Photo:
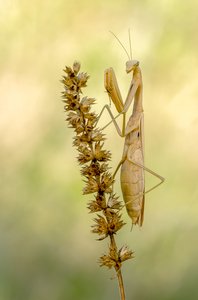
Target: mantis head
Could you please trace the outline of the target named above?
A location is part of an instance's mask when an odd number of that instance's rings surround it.
[[[135,70],[136,67],[139,66],[139,61],[135,60],[130,60],[126,62],[126,72],[129,73]]]
[[[117,36],[112,32],[110,31],[111,33],[116,39],[124,50],[127,55],[128,59],[129,59],[126,63],[126,73],[129,73],[135,70],[139,65],[139,61],[135,60],[132,59],[132,54],[131,43],[130,30],[130,28],[128,32],[129,36],[129,40],[130,50],[130,56],[129,54],[124,46]]]
[[[135,70],[139,65],[139,61],[135,60],[132,60],[132,54],[131,43],[130,30],[130,28],[128,32],[129,36],[129,40],[130,50],[130,56],[129,54],[124,46],[117,36],[112,32],[110,31],[112,35],[116,38],[119,43],[124,50],[127,55],[128,59],[129,59],[126,63],[126,72],[129,73]]]

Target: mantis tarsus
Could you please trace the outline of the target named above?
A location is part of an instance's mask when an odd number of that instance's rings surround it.
[[[103,129],[107,127],[112,121],[114,124],[117,132],[120,136],[125,138],[124,148],[122,158],[117,167],[113,175],[113,179],[121,166],[120,182],[121,180],[121,187],[125,204],[128,214],[132,220],[132,225],[137,224],[142,227],[144,215],[144,210],[145,194],[159,186],[165,179],[153,171],[144,166],[144,126],[143,122],[144,118],[143,109],[143,99],[142,95],[143,91],[143,86],[141,70],[139,66],[139,62],[136,60],[132,60],[130,35],[129,31],[130,57],[126,50],[118,38],[113,34],[124,49],[129,59],[126,63],[126,73],[132,73],[132,79],[126,99],[124,103],[123,102],[116,78],[113,68],[109,68],[105,70],[104,81],[105,87],[108,94],[115,106],[118,113],[117,117],[114,117],[109,105],[104,106],[98,118],[99,119],[105,108],[109,113],[112,120]],[[146,191],[145,190],[145,186],[144,171],[146,171],[160,179],[160,182],[153,187]],[[126,126],[126,114],[132,103],[133,98],[134,100],[133,110]],[[115,119],[120,115],[123,117],[122,129],[120,129]]]

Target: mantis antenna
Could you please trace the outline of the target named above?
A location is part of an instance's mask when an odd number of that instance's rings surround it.
[[[128,30],[129,39],[130,53],[130,57],[132,61],[132,53],[131,40],[130,27]]]
[[[131,60],[131,59],[126,49],[117,36],[111,31],[110,32],[117,40],[124,50],[127,55],[128,59]],[[131,40],[130,35],[130,29],[129,32],[129,40]],[[130,55],[131,53],[131,43],[130,45]]]

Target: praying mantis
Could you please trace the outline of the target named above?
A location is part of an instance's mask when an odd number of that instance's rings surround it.
[[[98,118],[99,119],[106,108],[111,118],[111,120],[103,129],[113,122],[119,136],[126,139],[125,140],[122,158],[117,167],[113,175],[113,180],[121,166],[120,179],[122,192],[127,212],[132,221],[132,226],[137,224],[142,227],[144,216],[145,194],[151,191],[164,182],[164,178],[148,168],[144,166],[144,124],[143,101],[143,84],[141,71],[138,60],[132,60],[132,57],[130,31],[129,32],[130,56],[123,45],[114,33],[112,33],[124,49],[129,59],[126,63],[126,74],[132,73],[132,78],[125,102],[123,102],[115,74],[113,68],[106,69],[104,75],[104,82],[105,88],[117,111],[118,115],[114,117],[109,105],[104,106]],[[144,170],[155,176],[161,181],[145,192],[145,177]],[[133,110],[126,126],[126,114],[132,102],[134,98]],[[122,128],[120,129],[115,119],[122,114]]]

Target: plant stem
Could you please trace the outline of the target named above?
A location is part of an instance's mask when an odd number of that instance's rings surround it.
[[[96,233],[100,236],[99,241],[109,236],[110,242],[108,254],[102,255],[99,260],[100,266],[105,266],[109,268],[114,268],[118,280],[120,295],[120,300],[125,300],[125,294],[121,268],[123,262],[132,258],[133,253],[127,246],[123,246],[118,250],[115,239],[115,235],[125,224],[121,218],[120,212],[122,207],[121,203],[113,192],[113,184],[115,175],[120,165],[117,168],[113,176],[109,172],[108,162],[111,157],[111,152],[103,149],[105,137],[104,138],[103,129],[96,128],[98,118],[96,113],[91,111],[91,107],[95,103],[95,99],[87,97],[81,97],[81,89],[85,87],[89,77],[87,73],[79,72],[80,66],[79,62],[74,62],[73,69],[67,66],[64,70],[65,74],[62,81],[64,85],[63,100],[65,104],[64,110],[68,112],[67,119],[70,127],[74,128],[75,132],[75,136],[73,144],[77,149],[79,153],[78,158],[78,163],[82,166],[81,173],[86,179],[86,185],[83,190],[83,194],[95,194],[95,199],[88,204],[89,211],[97,213],[97,217],[94,219],[95,223],[92,227],[92,232]]]
[[[119,285],[120,297],[121,300],[125,300],[125,292],[124,287],[122,274],[121,270],[121,266],[122,265],[118,266],[119,265],[115,266],[115,269],[118,280]],[[115,240],[114,235],[110,235],[111,246],[112,250],[113,248],[116,254],[117,252],[117,248]]]
[[[120,268],[117,272],[117,276],[119,284],[120,296],[121,300],[125,300],[125,294],[123,280],[121,270]]]

